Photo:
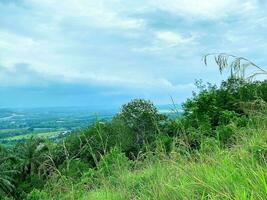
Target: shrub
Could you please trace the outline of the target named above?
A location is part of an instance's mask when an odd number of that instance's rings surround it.
[[[216,134],[218,141],[219,141],[223,144],[225,145],[226,144],[231,142],[233,138],[231,137],[235,134],[236,128],[237,127],[233,124],[227,124],[229,125],[224,125],[218,126],[216,130]]]
[[[89,165],[85,163],[78,159],[73,159],[75,160],[69,160],[71,161],[66,160],[63,164],[59,166],[59,171],[60,171],[62,175],[69,177],[76,181],[79,180],[83,173],[89,170]]]
[[[27,196],[26,200],[48,200],[49,198],[46,192],[35,189],[33,189]]]
[[[134,146],[134,139],[133,133],[127,125],[119,118],[115,117],[111,122],[103,122],[99,121],[86,128],[77,131],[76,133],[69,136],[63,141],[57,145],[56,156],[56,161],[58,165],[62,164],[67,157],[71,158],[73,157],[78,158],[82,161],[86,163],[91,167],[95,167],[97,162],[100,160],[101,156],[109,151],[116,146],[120,147],[122,151],[130,155],[133,150]]]
[[[173,145],[173,138],[167,135],[162,134],[158,134],[156,137],[155,141],[152,144],[153,149],[151,150],[158,152],[156,151],[164,152],[168,154],[171,152]]]
[[[226,125],[237,120],[238,119],[238,115],[233,111],[225,110],[220,113],[219,114],[219,124],[222,125]]]
[[[108,153],[102,157],[97,166],[98,169],[100,173],[101,173],[105,176],[112,176],[117,174],[130,168],[131,167],[131,163],[125,155],[125,154],[121,152],[118,148],[114,148]]]
[[[198,128],[201,123],[203,119],[209,119],[212,128],[222,124],[227,124],[234,120],[238,117],[245,114],[244,110],[241,105],[247,102],[251,102],[260,98],[264,101],[266,101],[267,91],[262,90],[266,87],[267,81],[263,82],[248,82],[242,79],[232,77],[227,80],[222,82],[219,88],[210,84],[204,86],[200,80],[196,84],[199,90],[199,93],[194,93],[192,99],[188,99],[183,105],[185,113],[186,118],[193,127]]]
[[[217,152],[220,148],[219,149],[220,145],[219,141],[215,138],[206,138],[201,142],[200,149],[200,153],[213,153]]]
[[[100,178],[99,173],[98,171],[91,168],[89,169],[82,175],[81,180],[79,184],[87,190],[92,190],[90,189],[97,188],[100,184]]]

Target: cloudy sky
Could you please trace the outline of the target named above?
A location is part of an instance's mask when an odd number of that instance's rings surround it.
[[[129,0],[66,0],[62,1],[50,0],[0,0],[0,107],[49,106],[115,106],[137,97],[150,99],[157,104],[169,104],[171,95],[178,104],[190,96],[193,89],[195,79],[202,79],[213,83],[217,83],[222,79],[213,63],[206,68],[200,60],[205,53],[225,52],[248,57],[260,65],[267,66],[267,1],[263,0]]]

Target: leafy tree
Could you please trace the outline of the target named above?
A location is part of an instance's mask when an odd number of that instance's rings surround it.
[[[13,168],[17,169],[18,175],[15,179],[15,184],[16,188],[14,196],[18,199],[22,199],[34,188],[42,188],[44,185],[46,180],[39,174],[41,165],[45,160],[45,156],[49,149],[48,144],[45,139],[31,137],[30,139],[16,145],[13,150],[14,155],[15,155],[19,158]]]
[[[261,81],[248,81],[244,79],[232,76],[221,83],[220,87],[211,84],[203,85],[200,80],[196,84],[199,90],[199,93],[193,93],[193,98],[189,99],[183,104],[184,112],[184,119],[183,126],[185,127],[187,138],[192,148],[198,148],[201,143],[201,140],[206,137],[212,137],[217,138],[224,144],[231,142],[231,138],[234,132],[231,124],[236,124],[236,126],[245,126],[248,121],[248,116],[244,109],[244,105],[255,100],[259,99],[266,101],[267,90],[265,90],[267,81],[259,82]]]
[[[33,138],[33,137],[23,143],[20,143],[16,146],[15,151],[19,156],[21,159],[20,165],[21,169],[20,168],[23,177],[26,177],[33,174],[38,172],[38,168],[42,162],[44,157],[44,153],[48,151],[48,147],[44,140],[40,138]]]
[[[157,133],[159,133],[159,127],[160,121],[161,121],[167,117],[163,115],[158,113],[157,109],[153,104],[151,101],[149,101],[141,99],[135,99],[130,102],[122,106],[121,112],[119,113],[118,117],[120,117],[126,124],[130,129],[132,129],[135,135],[135,141],[136,145],[140,146],[145,143],[146,140]]]

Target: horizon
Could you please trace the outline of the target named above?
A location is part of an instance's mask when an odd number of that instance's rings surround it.
[[[68,0],[61,2],[57,2],[50,0],[0,0],[0,107],[42,108],[57,107],[119,107],[132,99],[139,98],[149,99],[156,105],[162,105],[171,104],[171,96],[176,104],[180,104],[192,95],[192,91],[196,89],[194,85],[195,79],[200,79],[217,85],[227,74],[220,75],[215,63],[211,58],[210,63],[206,68],[202,60],[204,54],[219,52],[224,52],[248,58],[261,66],[267,66],[267,46],[266,42],[267,28],[267,2],[260,0],[156,0],[135,1],[109,0]]]
[[[79,111],[83,110],[84,111],[97,112],[116,111],[116,112],[120,110],[123,104],[119,105],[116,105],[107,107],[107,106],[102,107],[102,106],[97,107],[89,105],[85,106],[76,105],[72,106],[54,106],[48,107],[50,106],[32,107],[6,107],[0,106],[0,112],[1,110],[14,111],[32,111],[37,110],[35,111],[42,110],[46,110],[44,111],[51,110],[58,110],[71,111],[69,110],[75,111]],[[173,105],[172,103],[168,104],[155,104],[155,106],[159,111],[162,110],[168,109],[170,110],[175,107],[176,108],[181,109],[182,107],[182,103]]]

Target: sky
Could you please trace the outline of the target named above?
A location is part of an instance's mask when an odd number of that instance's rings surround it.
[[[134,98],[143,98],[152,100],[156,105],[171,104],[171,96],[176,103],[181,103],[191,96],[196,78],[218,84],[223,77],[219,74],[216,66],[212,60],[206,68],[201,60],[204,54],[224,52],[247,57],[262,66],[267,66],[267,1],[263,0],[140,0],[67,0],[62,1],[48,0],[0,0],[0,107],[33,107],[78,106],[107,107],[118,106]]]

